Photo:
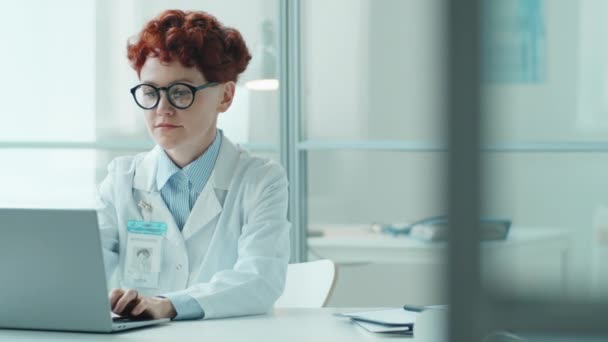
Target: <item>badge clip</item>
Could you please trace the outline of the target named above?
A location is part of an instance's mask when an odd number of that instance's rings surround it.
[[[148,211],[146,212],[150,212],[152,211],[152,207],[149,203],[142,201],[141,200],[138,204],[138,207],[142,209]]]

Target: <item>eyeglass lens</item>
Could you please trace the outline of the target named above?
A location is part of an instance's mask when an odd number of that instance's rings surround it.
[[[189,107],[192,103],[194,99],[194,94],[190,88],[182,84],[173,84],[167,88],[167,94],[169,102],[174,106],[181,109]],[[135,99],[140,106],[148,109],[152,109],[158,104],[160,97],[160,92],[157,88],[145,84],[138,87],[135,92]]]

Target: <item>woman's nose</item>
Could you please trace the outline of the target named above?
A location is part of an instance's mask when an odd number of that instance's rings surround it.
[[[171,115],[175,114],[175,109],[171,104],[168,99],[168,97],[165,91],[160,91],[160,97],[159,102],[157,108],[157,114],[160,115]]]

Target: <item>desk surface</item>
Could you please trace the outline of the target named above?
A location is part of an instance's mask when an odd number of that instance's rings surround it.
[[[323,235],[318,237],[309,237],[308,241],[311,246],[319,247],[330,246],[334,247],[383,248],[432,249],[444,249],[448,244],[444,242],[433,242],[423,241],[412,238],[407,235],[397,235],[374,233],[367,225],[335,225],[326,227],[316,227],[316,230],[324,232]],[[487,248],[499,248],[523,245],[533,243],[558,241],[563,242],[569,240],[570,236],[568,231],[553,228],[543,227],[521,227],[515,226],[510,229],[507,240],[483,241],[480,246]]]
[[[325,236],[308,238],[309,250],[312,259],[319,258],[326,258],[338,263],[366,263],[370,262],[408,264],[442,264],[446,262],[447,242],[429,242],[421,241],[405,236],[396,236],[374,233],[367,226],[331,227],[325,230]],[[506,240],[492,241],[485,241],[481,243],[482,251],[487,251],[492,253],[515,252],[522,254],[523,250],[534,251],[552,251],[558,253],[566,253],[570,247],[570,232],[549,228],[513,227]]]
[[[394,335],[375,334],[367,331],[346,319],[332,316],[336,312],[343,312],[356,311],[357,309],[340,308],[306,309],[293,309],[276,309],[272,314],[243,317],[209,320],[172,322],[164,325],[112,334],[92,334],[40,331],[29,331],[0,329],[0,341],[22,342],[45,341],[77,342],[86,341],[138,341],[157,342],[177,341],[181,342],[196,341],[264,341],[268,342],[281,341],[297,342],[302,341],[330,341],[334,342],[347,341],[375,341],[398,337]]]
[[[445,316],[426,316],[423,336],[405,337],[398,335],[385,335],[371,333],[346,319],[332,316],[336,312],[346,312],[360,310],[347,308],[297,309],[290,309],[276,309],[273,314],[212,320],[172,322],[164,325],[112,334],[92,334],[40,331],[28,331],[0,329],[0,341],[25,342],[51,341],[56,342],[85,342],[94,341],[133,342],[138,341],[155,342],[224,341],[231,342],[235,341],[296,342],[308,341],[312,342],[329,341],[335,342],[378,341],[418,341],[448,342],[445,333]],[[577,341],[594,342],[607,341],[606,337],[599,336],[583,338],[576,336],[563,337],[536,335],[523,335],[532,342],[570,342]],[[422,329],[422,319],[418,318],[420,325]]]

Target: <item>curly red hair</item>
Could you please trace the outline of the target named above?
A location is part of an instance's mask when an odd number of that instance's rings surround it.
[[[168,63],[176,59],[183,65],[187,67],[196,66],[209,82],[219,82],[236,81],[239,74],[245,70],[251,58],[249,51],[241,35],[236,29],[224,26],[213,16],[205,12],[196,11],[166,10],[147,23],[134,41],[127,44],[127,55],[132,67],[136,70],[138,75],[147,58],[152,57],[158,58],[163,62]]]

